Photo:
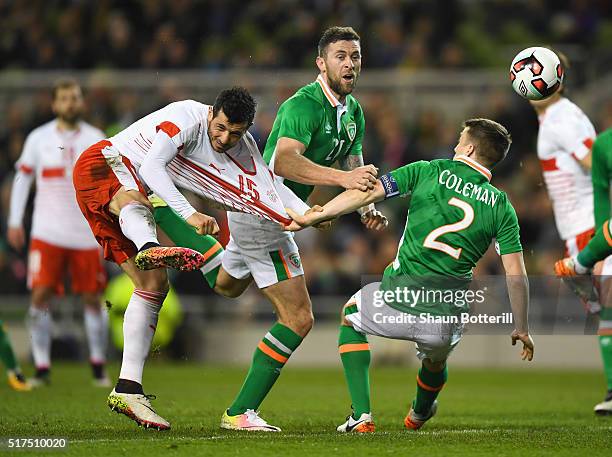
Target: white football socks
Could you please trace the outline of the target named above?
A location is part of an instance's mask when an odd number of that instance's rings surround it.
[[[105,309],[99,309],[94,311],[91,307],[86,306],[84,312],[84,321],[90,356],[90,362],[93,364],[104,364],[106,361],[106,353],[108,341],[108,315]]]
[[[134,381],[142,385],[142,375],[144,366],[157,325],[158,315],[166,295],[160,292],[153,292],[136,289],[132,295],[124,316],[123,332],[124,338],[124,344],[122,364],[119,378]]]
[[[50,367],[51,363],[51,342],[52,320],[51,313],[49,308],[43,310],[31,305],[29,309],[29,327],[31,343],[31,347],[36,369],[45,369]]]
[[[119,216],[119,223],[123,234],[133,242],[139,250],[147,243],[152,243],[159,244],[157,237],[155,220],[153,215],[149,208],[139,202],[133,201],[121,209]]]

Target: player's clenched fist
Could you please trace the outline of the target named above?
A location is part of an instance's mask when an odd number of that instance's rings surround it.
[[[218,225],[216,221],[213,217],[209,216],[196,212],[187,218],[186,221],[187,223],[195,228],[197,233],[201,235],[216,235],[219,233],[219,229]]]
[[[350,171],[345,172],[341,180],[341,186],[347,189],[357,189],[361,191],[365,191],[373,189],[376,183],[378,169],[372,165],[366,165],[354,169]]]
[[[387,218],[379,211],[375,209],[372,209],[361,215],[361,221],[368,229],[376,231],[382,230],[386,228],[388,224]]]

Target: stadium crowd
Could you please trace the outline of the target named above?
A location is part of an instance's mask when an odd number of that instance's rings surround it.
[[[0,2],[0,67],[37,69],[110,67],[115,68],[310,68],[315,51],[313,46],[322,29],[332,24],[351,24],[362,35],[367,67],[402,67],[406,68],[441,67],[473,67],[504,63],[504,56],[495,51],[501,46],[540,39],[586,46],[593,52],[608,50],[611,6],[609,2],[599,0],[547,0],[525,1],[488,0],[481,2],[446,0],[419,1],[413,0],[272,0],[250,1],[228,0],[102,0],[94,2],[71,0],[14,0]]]
[[[548,1],[521,2],[491,1],[477,14],[464,14],[465,10],[478,8],[474,2],[448,1],[312,1],[272,0],[245,3],[229,0],[193,1],[40,1],[0,2],[0,65],[6,69],[143,69],[300,68],[313,70],[314,46],[323,27],[333,23],[351,24],[361,33],[364,50],[364,72],[371,68],[458,68],[507,64],[496,50],[510,43],[549,40],[602,50],[610,25],[603,19],[611,7],[604,2],[575,1],[555,2],[555,17],[546,15]],[[532,274],[550,274],[554,262],[562,253],[535,151],[537,119],[528,104],[511,92],[508,84],[508,91],[484,93],[478,112],[466,113],[466,117],[490,117],[507,126],[515,138],[509,158],[495,172],[493,183],[508,193],[518,212],[528,271]],[[330,232],[307,231],[298,235],[309,288],[313,294],[350,294],[359,288],[362,274],[379,274],[394,256],[397,240],[401,234],[405,200],[381,205],[392,225],[383,235],[367,233],[356,216],[344,218]],[[364,146],[366,163],[375,163],[383,172],[415,160],[450,157],[458,135],[456,120],[447,118],[443,106],[432,106],[407,116],[394,102],[393,93],[361,96],[358,88],[355,94],[364,108],[367,125]],[[0,132],[0,284],[0,293],[25,292],[26,254],[11,251],[4,239],[14,162],[19,158],[25,137],[34,128],[52,118],[49,89],[41,89],[27,95],[28,104],[22,98],[7,99]],[[152,110],[174,100],[193,97],[178,86],[163,89],[145,98],[130,90],[90,87],[86,91],[87,120],[110,134]],[[273,122],[275,103],[262,103],[252,130],[262,149]],[[589,113],[599,132],[612,125],[612,103]],[[478,267],[481,274],[499,273],[499,264],[492,249]],[[202,290],[200,279],[193,275],[177,282],[179,291],[196,292]],[[277,90],[279,104],[291,91],[291,87]],[[322,190],[314,197],[324,202],[333,192]],[[590,14],[596,2],[600,14]],[[481,40],[482,32],[491,39]]]

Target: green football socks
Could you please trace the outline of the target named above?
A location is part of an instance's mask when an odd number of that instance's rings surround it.
[[[413,403],[413,408],[416,413],[421,416],[428,416],[431,408],[439,393],[443,387],[447,379],[447,367],[445,366],[443,370],[439,372],[435,372],[429,371],[423,364],[417,375],[417,384],[416,397]]]
[[[600,318],[598,335],[601,355],[602,357],[604,372],[606,379],[608,391],[612,391],[612,308],[603,308],[600,313]]]
[[[345,376],[351,398],[354,418],[359,418],[362,413],[371,413],[370,402],[370,394],[369,369],[371,357],[369,344],[366,335],[357,331],[351,326],[341,325],[340,327],[338,344],[340,356],[344,369]]]
[[[577,259],[579,264],[587,268],[592,268],[598,260],[602,260],[612,253],[612,235],[610,232],[610,225],[608,220],[600,227],[584,249],[578,254]]]
[[[2,321],[0,321],[0,359],[5,366],[8,371],[14,371],[18,370],[18,364],[9,339],[7,334],[4,329]]]
[[[167,206],[163,206],[154,200],[154,215],[156,223],[177,246],[186,247],[196,250],[204,255],[206,262],[201,270],[207,282],[211,288],[214,288],[220,267],[222,257],[221,255],[224,251],[220,243],[213,237],[209,235],[200,235],[196,233],[195,229],[191,226],[178,214],[174,210]]]
[[[228,415],[233,416],[243,414],[247,409],[257,410],[264,399],[278,378],[282,368],[301,343],[303,338],[284,325],[276,323],[264,337],[255,350],[251,366],[244,383],[236,398],[228,410]]]

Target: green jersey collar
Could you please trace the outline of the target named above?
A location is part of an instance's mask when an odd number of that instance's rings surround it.
[[[334,95],[332,91],[320,73],[316,80],[320,87],[324,95],[332,107],[336,108],[337,118],[337,131],[340,132],[341,128],[341,119],[344,114],[349,110],[346,103],[343,105]]]
[[[463,155],[458,155],[453,158],[454,161],[459,161],[467,165],[480,173],[485,176],[488,181],[490,181],[492,176],[491,171],[479,163],[475,160],[467,156]]]

